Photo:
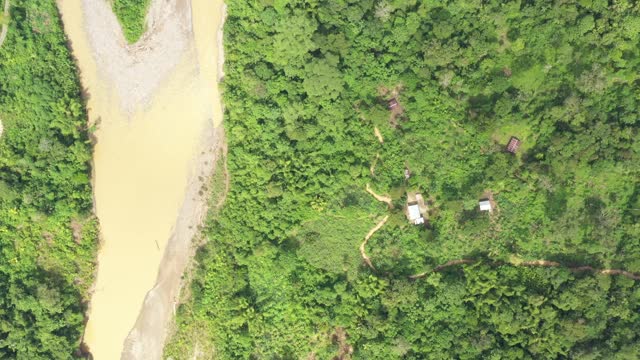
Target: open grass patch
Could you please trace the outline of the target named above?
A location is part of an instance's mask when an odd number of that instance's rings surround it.
[[[531,124],[523,120],[519,121],[509,122],[495,130],[491,137],[500,145],[506,146],[512,136],[514,136],[521,140],[521,145],[518,152],[520,153],[524,153],[535,146],[537,138]]]
[[[296,237],[299,243],[297,255],[303,258],[313,266],[337,274],[346,274],[348,278],[353,278],[362,262],[358,248],[370,228],[375,224],[375,220],[366,212],[353,209],[346,209],[338,214],[324,216],[318,219],[304,223]]]

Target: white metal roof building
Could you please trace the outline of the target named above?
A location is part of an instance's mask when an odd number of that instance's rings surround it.
[[[408,215],[410,222],[411,220],[415,225],[422,224],[424,223],[424,219],[420,213],[420,209],[418,204],[411,204],[413,205],[408,205]]]
[[[483,199],[479,201],[480,212],[481,211],[492,211],[492,207],[491,203],[489,199]]]

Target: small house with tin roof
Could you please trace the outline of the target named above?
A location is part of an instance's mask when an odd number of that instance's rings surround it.
[[[509,141],[506,147],[506,150],[511,153],[514,155],[520,146],[521,142],[517,137],[512,136]]]
[[[388,109],[391,110],[397,107],[399,104],[396,98],[393,98],[388,101]]]
[[[487,211],[491,212],[493,209],[490,199],[480,199],[479,204],[480,211]]]
[[[417,202],[413,203],[408,204],[407,209],[407,216],[410,221],[415,225],[424,224],[424,218],[421,213],[420,210],[419,206]]]
[[[424,224],[428,224],[428,208],[425,203],[424,199],[420,193],[412,192],[407,192],[407,200],[406,215],[408,220],[412,223],[416,225]]]

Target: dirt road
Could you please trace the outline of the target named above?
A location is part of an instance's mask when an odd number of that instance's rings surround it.
[[[168,325],[172,321],[174,300],[180,287],[180,278],[192,252],[191,240],[206,212],[206,200],[199,193],[204,181],[212,172],[218,148],[223,143],[221,126],[222,110],[217,85],[220,54],[216,40],[222,21],[223,3],[219,0],[153,0],[147,20],[149,32],[135,45],[127,45],[107,0],[59,0],[59,6],[74,55],[80,68],[82,84],[86,94],[90,122],[97,125],[93,162],[95,210],[100,221],[102,239],[98,257],[98,272],[91,300],[84,340],[96,360],[128,359],[160,359]]]

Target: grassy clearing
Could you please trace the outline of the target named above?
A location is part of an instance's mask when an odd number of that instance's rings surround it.
[[[505,145],[508,143],[511,136],[515,136],[522,141],[520,149],[520,153],[526,152],[534,147],[536,143],[536,135],[532,128],[531,124],[529,124],[522,120],[513,122],[507,123],[497,129],[493,134],[493,138],[498,144]]]

